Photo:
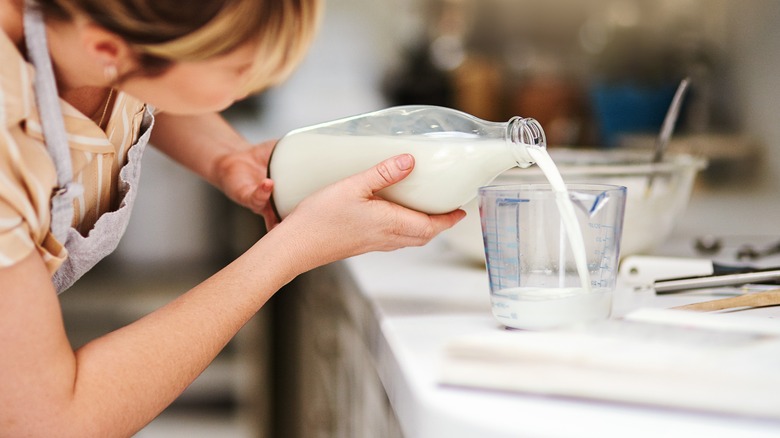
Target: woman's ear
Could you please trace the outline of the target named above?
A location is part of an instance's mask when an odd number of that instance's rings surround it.
[[[95,61],[103,70],[106,81],[110,84],[116,81],[120,74],[132,70],[134,63],[131,50],[126,41],[117,35],[91,22],[82,22],[80,26],[81,41],[85,51],[89,57]]]

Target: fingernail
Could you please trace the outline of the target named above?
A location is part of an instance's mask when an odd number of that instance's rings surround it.
[[[400,170],[407,170],[411,168],[413,164],[413,159],[411,155],[409,154],[405,154],[398,156],[395,161],[397,165]]]

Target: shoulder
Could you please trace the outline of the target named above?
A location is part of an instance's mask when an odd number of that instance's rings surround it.
[[[30,175],[37,175],[38,182],[46,182],[46,177],[55,171],[43,144],[40,128],[32,129],[39,125],[32,82],[34,74],[32,66],[28,64],[9,37],[4,32],[0,32],[0,67],[0,130],[3,134],[0,138],[0,172],[13,181],[23,181]]]
[[[46,255],[47,264],[60,262],[62,258],[58,250],[48,250],[46,240],[49,232],[50,210],[50,196],[56,184],[56,169],[41,141],[25,132],[22,122],[10,126],[0,123],[0,268],[13,265],[37,248],[40,253]]]
[[[15,45],[4,32],[0,32],[0,70],[0,126],[12,126],[19,123],[31,114],[34,98],[32,81],[33,77],[33,71],[31,65],[27,63]]]
[[[38,125],[38,119],[33,88],[34,70],[21,54],[10,37],[0,28],[0,267],[12,266],[34,251],[42,254],[50,271],[54,270],[64,257],[62,248],[56,240],[49,238],[50,202],[51,191],[56,184],[56,170],[44,146]]]
[[[31,67],[20,54],[15,45],[4,32],[0,32],[0,114],[0,266],[16,262],[44,240],[48,231],[49,201],[52,188],[56,185],[56,171],[41,139],[28,129],[29,122],[36,122],[37,118],[34,108],[34,97],[32,85],[33,72]]]
[[[0,130],[3,134],[0,138],[0,172],[8,179],[15,181],[23,181],[30,176],[45,184],[49,176],[54,172],[53,165],[45,149],[40,131],[33,87],[34,70],[21,55],[16,46],[4,32],[0,32],[0,67]]]

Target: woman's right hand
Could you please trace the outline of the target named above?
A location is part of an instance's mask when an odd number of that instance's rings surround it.
[[[400,181],[410,174],[414,166],[414,157],[409,154],[403,154],[386,160],[369,169],[324,188],[303,200],[273,231],[291,230],[288,238],[293,240],[308,261],[298,260],[312,266],[303,266],[305,270],[334,261],[371,251],[388,251],[408,246],[422,246],[442,231],[452,227],[467,214],[462,210],[438,215],[430,215],[409,209],[378,197],[375,193]]]

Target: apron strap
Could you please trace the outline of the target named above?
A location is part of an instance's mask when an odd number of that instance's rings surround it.
[[[83,186],[73,181],[71,157],[52,65],[48,50],[45,24],[41,12],[32,0],[28,0],[25,4],[24,29],[28,55],[36,70],[34,81],[35,94],[46,147],[56,166],[58,189],[53,193],[51,228],[53,234],[60,243],[65,244],[73,217],[73,200],[83,192]]]

